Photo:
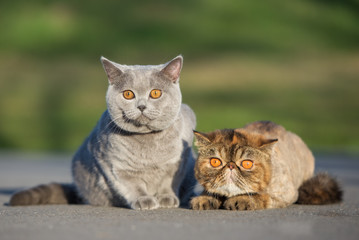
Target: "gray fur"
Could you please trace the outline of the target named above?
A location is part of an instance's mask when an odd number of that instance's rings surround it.
[[[185,205],[191,197],[194,183],[193,170],[194,161],[192,152],[193,130],[195,126],[195,116],[193,112],[187,105],[181,104],[181,94],[179,84],[179,74],[181,70],[183,58],[179,56],[166,64],[151,66],[128,66],[115,63],[103,58],[101,60],[108,77],[109,83],[106,99],[108,109],[104,113],[92,132],[79,149],[73,159],[72,169],[74,181],[78,193],[84,202],[92,205],[129,207],[135,209],[151,209],[173,207],[178,207],[181,203]],[[154,89],[162,89],[162,96],[156,100],[149,97],[150,91]],[[124,98],[122,92],[129,89],[135,94],[135,98],[128,100]],[[143,113],[139,110],[138,106],[145,106]]]

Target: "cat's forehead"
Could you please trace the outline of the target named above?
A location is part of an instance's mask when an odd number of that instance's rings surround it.
[[[274,139],[268,138],[263,135],[256,132],[243,130],[244,129],[224,129],[222,130],[217,130],[207,134],[208,139],[211,143],[215,144],[234,145],[245,147],[247,147],[245,146],[257,148],[263,146],[263,145],[272,143],[277,141],[279,139]]]
[[[163,89],[169,86],[171,82],[163,78],[159,73],[161,69],[156,66],[149,66],[137,65],[135,66],[127,66],[126,68],[122,67],[121,71],[123,72],[120,81],[116,82],[116,86],[115,86],[117,90],[134,89],[139,89],[137,90],[143,89],[143,90],[151,88],[151,89],[156,88]]]
[[[119,69],[129,78],[126,80],[148,80],[155,77],[160,71],[161,69],[155,66],[147,65],[135,65],[133,66],[123,66]]]
[[[148,72],[159,71],[163,69],[165,65],[166,64],[154,65],[127,65],[116,63],[113,62],[114,66],[115,66],[119,69],[124,72],[128,71],[139,72]]]
[[[218,154],[225,158],[231,159],[236,158],[240,155],[241,156],[246,156],[248,157],[256,155],[261,151],[250,142],[249,143],[246,137],[238,135],[234,129],[225,129],[221,130],[217,130],[212,132],[207,135],[211,143],[208,147],[207,151],[206,151],[209,155]]]
[[[234,135],[234,131],[231,129],[225,129],[221,130],[218,130],[208,133],[208,138],[212,143],[217,145],[217,144],[221,145],[222,144],[228,144],[232,142]]]
[[[249,146],[237,144],[229,144],[220,143],[213,145],[209,150],[208,148],[207,154],[204,154],[208,157],[215,156],[219,157],[224,161],[228,162],[231,161],[236,161],[236,160],[249,158],[250,159],[255,159],[260,160],[261,156],[263,155],[261,151],[255,148]]]

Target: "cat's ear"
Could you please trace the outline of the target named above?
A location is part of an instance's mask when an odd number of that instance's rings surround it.
[[[278,140],[279,139],[273,139],[263,138],[260,140],[260,144],[259,148],[264,151],[271,152],[275,144]]]
[[[195,145],[199,148],[206,146],[207,146],[212,142],[209,139],[207,134],[203,133],[193,130],[195,138]]]
[[[101,61],[108,78],[108,80],[111,85],[120,80],[121,76],[123,73],[119,68],[115,66],[115,63],[103,57],[101,57]]]
[[[276,142],[279,140],[277,139],[273,139],[265,137],[264,135],[246,130],[247,129],[239,128],[241,129],[236,129],[234,130],[234,134],[233,141],[239,141],[239,139],[244,143],[249,146],[255,147],[258,148],[262,150],[271,150]]]
[[[162,74],[167,78],[174,82],[174,83],[178,81],[183,64],[183,57],[180,55],[178,56],[166,64],[166,66],[159,72]]]

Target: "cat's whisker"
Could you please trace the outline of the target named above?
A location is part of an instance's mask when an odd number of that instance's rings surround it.
[[[254,203],[255,205],[254,199],[253,199],[251,191],[249,185],[245,179],[241,176],[239,176],[239,180],[242,184],[243,189],[245,190],[246,194],[253,205]]]
[[[100,135],[104,134],[107,130],[110,130],[110,132],[114,130],[115,128],[116,130],[117,125],[115,121],[116,121],[122,117],[121,115],[120,115],[116,117],[107,123],[102,130],[101,130],[99,135]],[[99,143],[101,142],[101,139],[100,139],[96,142]]]
[[[117,125],[116,121],[124,117],[122,115],[118,115],[118,116],[110,120],[104,127],[101,131],[99,135],[104,134],[108,131],[108,132],[117,131],[119,132],[117,133],[121,133],[121,131],[123,131],[121,127]],[[129,124],[130,120],[126,119],[124,119],[127,124],[128,122]],[[97,143],[98,143],[102,140],[100,138]]]

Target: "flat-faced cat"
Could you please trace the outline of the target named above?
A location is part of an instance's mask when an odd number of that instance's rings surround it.
[[[181,104],[181,93],[179,85],[179,78],[183,63],[182,55],[165,64],[157,65],[137,65],[133,66],[121,65],[103,58],[101,60],[108,77],[109,85],[106,97],[107,108],[92,132],[75,154],[72,163],[72,172],[74,183],[68,185],[55,183],[46,185],[41,185],[15,194],[10,201],[10,205],[57,204],[76,203],[80,202],[100,206],[108,206],[129,207],[133,209],[149,209],[178,207],[181,202],[184,206],[190,199],[195,181],[193,174],[194,160],[192,151],[193,131],[196,122],[194,113],[187,105]]]
[[[342,193],[336,181],[326,174],[320,174],[313,176],[314,168],[314,158],[311,152],[304,142],[298,136],[271,122],[256,122],[239,129],[232,129],[218,130],[208,133],[195,132],[196,142],[199,154],[195,167],[195,176],[204,189],[201,195],[192,199],[191,204],[192,209],[201,210],[224,208],[230,210],[249,210],[285,207],[296,202],[303,204],[323,204],[340,202]]]

